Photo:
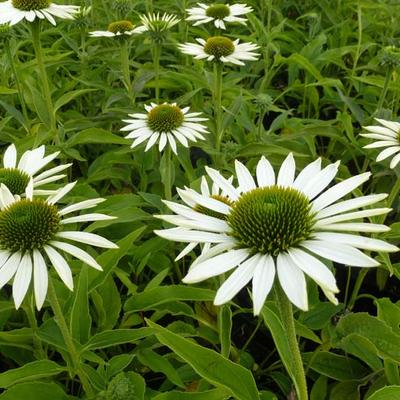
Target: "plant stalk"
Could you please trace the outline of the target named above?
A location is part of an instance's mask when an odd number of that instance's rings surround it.
[[[39,75],[42,82],[43,89],[43,93],[45,100],[49,118],[50,122],[50,129],[54,136],[55,143],[59,145],[59,141],[58,134],[56,124],[56,118],[53,105],[48,78],[45,66],[42,48],[40,38],[40,21],[37,17],[30,25],[32,30],[32,40],[37,61],[39,71]]]
[[[76,348],[72,337],[69,330],[63,313],[55,291],[54,285],[51,278],[49,276],[48,295],[49,301],[55,317],[56,322],[61,331],[62,335],[70,357],[72,362],[73,370],[73,374],[77,374],[80,380],[84,390],[89,398],[91,398],[94,396],[94,392],[88,379],[86,375],[81,366],[80,357]]]
[[[216,146],[216,151],[220,153],[221,144],[223,135],[222,122],[222,82],[223,62],[215,62],[214,65],[214,112],[216,124],[216,140],[215,138]]]
[[[161,45],[158,43],[154,43],[153,52],[154,67],[155,77],[155,97],[157,104],[159,101],[159,81],[160,65],[161,49]]]
[[[296,335],[292,306],[285,293],[279,285],[275,285],[275,292],[277,301],[284,330],[286,334],[286,338],[288,342],[292,357],[294,369],[294,374],[293,378],[298,400],[308,400],[307,386],[303,363]]]

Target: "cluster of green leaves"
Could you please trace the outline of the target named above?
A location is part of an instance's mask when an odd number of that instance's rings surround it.
[[[152,215],[164,213],[161,157],[157,151],[132,150],[119,132],[126,114],[143,111],[143,105],[154,100],[155,74],[149,37],[143,36],[129,40],[132,88],[124,87],[120,61],[120,40],[88,38],[88,31],[105,29],[109,22],[123,18],[138,24],[140,14],[151,11],[172,12],[184,19],[186,7],[195,6],[195,1],[165,0],[138,2],[131,0],[95,0],[85,2],[93,8],[84,21],[60,21],[57,26],[43,25],[42,40],[57,121],[59,144],[54,144],[47,107],[43,99],[28,25],[20,22],[0,43],[0,139],[5,144],[16,143],[21,152],[43,143],[50,149],[60,150],[62,159],[75,161],[69,177],[80,181],[67,201],[77,201],[100,195],[108,199],[97,210],[116,216],[116,220],[92,223],[84,228],[89,232],[95,230],[119,244],[119,250],[107,251],[96,257],[105,272],[90,271],[78,261],[72,262],[76,288],[72,294],[60,284],[55,287],[81,359],[82,367],[98,397],[109,400],[220,400],[233,398],[241,400],[274,400],[293,396],[291,356],[274,297],[269,298],[259,319],[254,319],[248,294],[239,295],[232,306],[214,307],[212,303],[219,282],[211,280],[201,285],[186,286],[179,283],[191,262],[190,256],[178,264],[173,261],[181,248],[153,235],[152,231],[162,225]],[[181,147],[173,169],[174,185],[198,187],[205,166],[217,159],[221,169],[231,174],[235,157],[243,160],[251,169],[262,154],[277,166],[291,150],[300,169],[320,155],[324,161],[341,159],[339,179],[370,169],[375,175],[365,192],[388,192],[400,171],[388,172],[387,166],[374,163],[375,154],[362,149],[366,141],[357,136],[362,126],[371,123],[373,115],[391,119],[398,114],[400,90],[397,70],[381,65],[382,51],[388,45],[398,45],[400,8],[396,1],[248,0],[254,10],[246,26],[229,25],[228,36],[259,44],[261,58],[241,68],[225,66],[223,80],[224,138],[220,154],[215,152],[212,92],[214,84],[211,64],[182,55],[175,45],[214,33],[212,25],[193,27],[182,21],[172,29],[162,47],[160,79],[161,100],[187,105],[209,117],[210,137],[189,150]],[[320,299],[317,287],[309,281],[310,312],[296,312],[296,324],[312,400],[400,399],[400,304],[396,303],[400,288],[389,272],[400,278],[398,260],[379,255],[383,267],[373,272],[347,271],[339,265],[337,276],[341,290],[339,307]],[[0,323],[0,386],[3,390],[0,399],[64,400],[86,398],[78,381],[70,373],[71,361],[59,329],[47,304],[34,318],[31,301],[15,312],[7,287],[1,292]],[[400,225],[396,223],[399,204],[394,202],[393,229],[386,237],[395,243],[400,237]],[[22,102],[27,106],[26,116],[22,111]]]

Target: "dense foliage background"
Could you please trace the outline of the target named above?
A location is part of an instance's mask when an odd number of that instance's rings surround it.
[[[96,258],[105,270],[102,274],[74,261],[75,291],[71,293],[60,283],[56,290],[80,354],[83,367],[95,392],[107,399],[206,400],[236,398],[242,400],[295,398],[292,383],[284,365],[290,366],[291,356],[286,347],[274,297],[270,296],[259,319],[253,316],[250,295],[244,290],[230,306],[212,306],[218,279],[191,286],[180,283],[191,261],[191,255],[178,264],[173,260],[183,247],[155,236],[153,230],[165,226],[152,215],[168,212],[163,202],[164,164],[157,149],[144,153],[142,148],[130,150],[130,143],[119,131],[128,113],[143,111],[143,105],[154,100],[155,75],[151,41],[146,34],[129,39],[132,86],[128,92],[123,83],[120,57],[121,41],[110,38],[89,38],[88,31],[106,29],[109,22],[126,18],[137,24],[142,13],[153,11],[176,13],[183,20],[171,29],[161,50],[160,100],[188,106],[207,115],[210,133],[215,130],[212,96],[213,78],[212,65],[181,54],[176,45],[215,33],[212,25],[192,26],[184,21],[185,9],[196,3],[184,0],[130,1],[93,0],[80,5],[93,6],[87,17],[74,21],[60,21],[55,28],[46,22],[41,35],[58,128],[58,140],[49,129],[50,118],[43,99],[28,23],[19,23],[9,32],[0,34],[0,139],[4,146],[15,142],[20,152],[45,143],[48,150],[61,150],[61,161],[74,161],[68,180],[79,180],[68,201],[76,201],[99,196],[108,199],[97,210],[116,216],[116,220],[93,223],[85,227],[119,243],[119,250],[104,251]],[[242,67],[225,66],[223,79],[224,137],[220,153],[215,150],[213,135],[188,149],[181,147],[174,161],[173,188],[187,185],[198,189],[205,165],[216,165],[227,174],[233,172],[233,159],[239,159],[252,168],[262,154],[278,167],[289,152],[293,152],[299,169],[320,156],[326,161],[341,160],[339,179],[371,169],[374,177],[362,188],[364,193],[391,192],[400,170],[390,171],[387,162],[375,163],[376,152],[361,149],[368,141],[357,135],[377,117],[396,120],[399,108],[400,87],[398,78],[400,6],[397,1],[250,0],[246,3],[254,8],[247,25],[229,25],[227,36],[259,44],[261,58]],[[336,265],[340,304],[336,307],[320,296],[316,285],[309,281],[310,312],[296,311],[296,326],[305,365],[311,400],[400,399],[400,352],[399,257],[378,256],[383,266],[368,271]],[[68,374],[69,355],[50,309],[46,306],[34,317],[31,300],[16,312],[7,285],[0,293],[0,388],[4,389],[0,399],[55,400],[86,398],[79,382]],[[393,227],[385,238],[396,244],[400,236],[397,197],[385,222]]]

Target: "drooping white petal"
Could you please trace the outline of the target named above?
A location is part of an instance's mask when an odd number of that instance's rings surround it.
[[[45,244],[44,249],[57,273],[66,286],[72,291],[73,289],[73,281],[71,269],[65,259],[53,248]]]
[[[269,255],[261,255],[258,263],[255,269],[252,281],[252,287],[253,303],[254,315],[259,315],[259,314],[270,291],[272,287],[274,281],[275,275],[275,264],[273,258]]]
[[[0,270],[0,289],[13,277],[17,270],[19,266],[20,262],[22,256],[20,252],[15,252],[17,253],[12,254],[3,265]]]
[[[25,253],[20,262],[14,278],[12,289],[13,296],[16,309],[20,307],[29,287],[32,275],[32,262],[31,257],[29,253]]]
[[[68,193],[73,189],[77,182],[76,181],[66,185],[62,188],[56,192],[57,193],[47,199],[47,202],[50,204],[54,204],[56,203]]]
[[[91,245],[104,248],[115,249],[119,247],[112,242],[99,235],[87,232],[71,231],[63,231],[57,233],[56,236],[62,238],[85,243]]]
[[[232,240],[230,237],[223,234],[200,231],[184,228],[179,227],[177,228],[166,229],[160,230],[155,230],[154,233],[161,237],[169,240],[190,243],[190,242],[209,243],[222,243],[229,242]]]
[[[68,218],[61,220],[61,224],[67,224],[79,222],[87,222],[98,221],[111,220],[116,218],[116,217],[98,213],[93,213],[91,214],[86,214]]]
[[[230,270],[234,268],[244,260],[249,257],[248,251],[244,249],[239,249],[237,250],[231,250],[227,252],[208,259],[200,263],[196,263],[195,267],[190,269],[188,273],[182,280],[185,283],[195,283],[200,282],[211,277],[219,275]]]
[[[13,195],[5,184],[1,183],[0,186],[0,205],[1,209],[3,209],[14,203],[16,201]]]
[[[361,251],[346,244],[335,242],[335,243],[317,240],[308,240],[301,243],[301,246],[314,253],[324,258],[347,265],[362,267],[375,267],[379,265],[379,263],[363,253]]]
[[[35,249],[33,252],[33,270],[34,290],[36,306],[39,311],[42,307],[46,297],[48,285],[48,274],[46,265],[45,261],[43,257],[39,251]]]
[[[65,215],[72,212],[92,208],[105,201],[107,199],[101,198],[94,198],[96,199],[91,199],[82,201],[71,205],[66,207],[59,211],[59,215]]]
[[[303,272],[291,259],[288,254],[280,253],[277,258],[277,271],[280,284],[289,300],[300,309],[306,311],[308,310],[308,301],[305,276]]]

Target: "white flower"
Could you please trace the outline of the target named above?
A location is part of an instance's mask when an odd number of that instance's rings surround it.
[[[142,28],[142,32],[148,31],[157,32],[157,33],[171,29],[175,25],[181,21],[175,15],[171,14],[164,13],[161,17],[159,13],[155,14],[154,12],[153,14],[143,15],[139,17],[142,23],[141,30]]]
[[[216,28],[226,29],[224,22],[237,22],[245,25],[246,19],[238,16],[253,12],[253,9],[245,4],[235,4],[231,5],[227,4],[217,4],[207,5],[202,3],[198,3],[198,7],[194,7],[187,10],[189,17],[185,19],[188,21],[195,21],[194,26],[195,26],[213,21]]]
[[[283,163],[276,178],[273,168],[266,158],[262,157],[256,166],[256,181],[243,164],[236,160],[235,167],[238,186],[234,186],[216,170],[207,167],[208,175],[229,197],[233,205],[203,195],[191,189],[178,190],[179,195],[188,206],[169,202],[165,204],[177,214],[158,217],[176,225],[176,228],[154,231],[160,236],[170,240],[189,243],[194,242],[211,244],[209,251],[201,255],[192,265],[183,281],[187,283],[195,283],[236,269],[218,290],[214,303],[219,305],[229,301],[251,280],[255,315],[259,313],[274,282],[276,270],[280,284],[290,301],[302,310],[308,310],[308,304],[305,274],[314,280],[321,288],[330,301],[337,303],[335,295],[338,291],[334,275],[317,257],[324,258],[338,263],[361,267],[375,267],[379,263],[358,249],[389,252],[398,250],[398,248],[381,240],[360,236],[356,232],[384,232],[390,229],[385,225],[363,222],[364,218],[385,214],[391,209],[377,208],[355,211],[362,207],[373,204],[386,198],[387,194],[374,194],[337,202],[371,177],[368,172],[347,179],[326,189],[337,174],[338,162],[321,169],[321,159],[311,163],[295,177],[295,161],[290,153]],[[197,211],[193,203],[202,208],[201,212]]]
[[[13,296],[16,308],[19,308],[26,294],[33,276],[33,286],[37,309],[42,307],[47,293],[48,279],[47,265],[49,261],[67,287],[73,291],[73,282],[71,270],[67,262],[60,252],[64,252],[73,256],[96,269],[101,270],[101,267],[89,253],[70,243],[68,241],[83,243],[104,248],[116,248],[117,246],[108,240],[96,234],[65,229],[68,225],[77,223],[112,219],[113,217],[96,213],[79,215],[70,217],[70,213],[92,208],[104,200],[100,198],[87,200],[59,209],[55,204],[73,188],[76,182],[68,184],[46,199],[38,199],[33,196],[33,184],[31,180],[26,190],[26,198],[22,199],[17,196],[13,196],[4,184],[0,184],[0,289],[13,278]]]
[[[206,178],[203,176],[201,179],[201,183],[200,190],[202,195],[208,197],[222,201],[228,204],[233,203],[230,199],[228,195],[222,190],[219,187],[215,182],[213,182],[210,190],[209,185]],[[176,262],[181,259],[193,250],[200,243],[196,242],[191,242],[181,251],[175,259]],[[211,244],[209,243],[204,243],[202,250],[202,255],[205,255],[210,250]],[[207,210],[200,208],[194,201],[190,205],[196,212],[207,211]],[[175,203],[166,201],[164,202],[173,210],[176,206],[181,207]],[[167,221],[169,217],[172,218],[171,222],[174,223],[176,216],[170,215],[172,216],[164,216],[163,219]],[[234,180],[232,175],[228,180],[230,183]],[[214,214],[214,216],[218,216],[218,214]]]
[[[143,27],[139,27],[135,28],[131,22],[127,20],[123,20],[121,21],[117,21],[109,24],[107,31],[95,31],[88,33],[93,37],[114,37],[124,35],[130,36],[130,35],[142,33],[144,31]]]
[[[206,42],[206,40],[199,38],[195,40],[200,44],[192,43],[179,44],[178,46],[182,52],[189,55],[193,55],[195,59],[205,59],[208,61],[214,61],[212,60],[220,61],[224,63],[230,63],[238,65],[245,65],[243,61],[252,60],[257,60],[259,54],[255,52],[259,47],[258,45],[250,43],[239,43],[239,39],[233,41],[225,36],[220,36],[209,37]]]
[[[70,164],[63,164],[44,171],[38,174],[39,171],[41,170],[58,156],[60,152],[55,152],[49,155],[45,156],[45,146],[43,145],[33,150],[29,150],[23,153],[19,161],[17,161],[17,151],[15,145],[11,144],[6,150],[3,157],[3,166],[0,170],[0,183],[4,183],[14,195],[22,195],[31,179],[33,180],[34,194],[53,194],[54,190],[41,190],[37,188],[49,183],[65,178],[66,174],[58,174],[72,165]]]
[[[145,151],[148,151],[157,141],[159,144],[159,151],[162,151],[168,142],[175,154],[177,154],[176,140],[186,147],[189,146],[188,139],[195,142],[199,139],[204,140],[202,133],[208,133],[206,127],[199,122],[208,120],[198,116],[202,113],[188,113],[190,107],[180,108],[174,103],[170,104],[166,103],[158,105],[152,102],[151,105],[144,105],[148,114],[137,113],[128,115],[134,119],[122,120],[129,124],[121,129],[121,131],[130,131],[126,138],[135,139],[130,147],[134,148],[143,142],[147,141]]]
[[[360,135],[372,139],[377,139],[374,143],[364,146],[365,149],[380,148],[386,148],[377,155],[376,161],[379,162],[384,160],[389,157],[394,156],[390,163],[390,168],[394,169],[400,161],[400,122],[390,121],[374,118],[383,126],[370,126],[364,127],[369,133],[362,134]]]
[[[49,0],[10,0],[0,3],[0,24],[9,23],[10,25],[14,25],[24,19],[32,23],[36,18],[43,19],[47,19],[51,24],[56,25],[55,17],[63,19],[73,19],[75,13],[79,11],[79,6],[69,5],[60,5],[53,3]]]

